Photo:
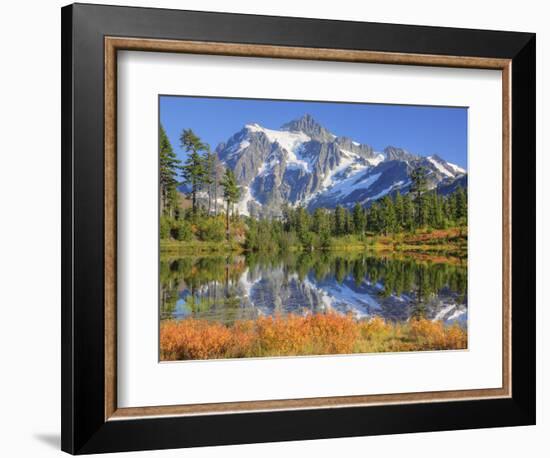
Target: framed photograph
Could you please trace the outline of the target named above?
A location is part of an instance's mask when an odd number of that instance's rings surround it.
[[[62,449],[77,454],[535,424],[535,34],[77,4],[62,8],[62,281]]]

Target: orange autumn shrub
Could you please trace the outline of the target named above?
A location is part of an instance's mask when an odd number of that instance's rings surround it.
[[[359,335],[359,330],[356,322],[351,315],[344,316],[333,313],[322,315],[310,315],[311,322],[310,331],[312,338],[317,345],[318,350],[316,352],[320,354],[335,354],[352,353],[355,342]]]
[[[446,349],[462,349],[467,348],[467,333],[457,325],[445,327],[443,323],[439,321],[433,321],[422,319],[415,319],[410,322],[410,331],[409,335],[411,339],[415,340],[421,349],[439,350]]]
[[[336,354],[352,352],[358,331],[352,318],[348,316],[344,316],[333,313],[301,316],[291,315],[285,318],[275,317],[262,317],[257,320],[256,325],[257,336],[260,348],[265,352],[273,356],[309,354]]]
[[[242,320],[229,325],[190,318],[179,321],[166,321],[161,324],[160,338],[161,360],[209,359],[226,358],[338,354],[456,349],[467,349],[467,331],[457,326],[446,326],[442,323],[423,319],[416,319],[404,324],[395,324],[389,323],[378,317],[367,320],[356,321],[351,315],[345,316],[334,313],[325,314],[295,315],[269,317],[260,317],[255,320]]]
[[[306,321],[297,316],[291,315],[284,320],[279,317],[261,317],[257,319],[255,331],[262,350],[263,351],[274,351],[280,355],[284,355],[297,354],[304,347],[307,338],[306,333]]]
[[[163,359],[171,360],[192,359],[207,359],[219,357],[218,355],[224,354],[229,347],[232,339],[232,331],[227,327],[221,324],[192,319],[188,319],[181,322],[170,321],[162,324],[160,336],[160,346]]]
[[[373,317],[372,319],[360,321],[357,325],[364,339],[369,340],[373,340],[378,339],[382,336],[386,336],[387,338],[396,331],[400,327],[397,325],[392,325],[391,323],[387,323],[383,318],[379,317]]]

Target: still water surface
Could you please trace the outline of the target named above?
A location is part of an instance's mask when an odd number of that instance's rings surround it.
[[[391,321],[405,321],[414,316],[440,320],[449,323],[457,322],[465,327],[467,322],[467,265],[420,261],[410,258],[394,259],[361,254],[327,252],[323,253],[293,253],[260,255],[256,254],[196,257],[161,257],[160,272],[160,319],[185,319],[189,317],[218,321],[229,324],[239,319],[252,319],[264,315],[276,315],[334,312],[352,315],[359,319],[380,316]]]
[[[414,316],[442,320],[447,323],[459,322],[464,327],[467,322],[467,272],[466,265],[418,261],[411,258],[396,259],[357,254],[328,252],[330,253],[293,253],[261,255],[243,255],[198,257],[186,256],[177,258],[162,256],[160,267],[161,319],[184,319],[190,317],[218,321],[229,324],[239,319],[252,319],[264,315],[302,314],[332,311],[344,314],[352,313],[358,319],[379,316],[391,321],[405,321]]]

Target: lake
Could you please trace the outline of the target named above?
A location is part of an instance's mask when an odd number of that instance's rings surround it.
[[[253,319],[259,316],[334,312],[353,315],[357,320],[377,316],[393,322],[402,322],[416,316],[451,323],[457,322],[465,328],[467,323],[467,264],[419,261],[409,257],[401,258],[383,257],[362,253],[340,253],[332,252],[250,254],[200,257],[190,256],[177,257],[161,256],[160,269],[160,319],[185,319],[189,317],[217,321],[229,324],[242,319]]]

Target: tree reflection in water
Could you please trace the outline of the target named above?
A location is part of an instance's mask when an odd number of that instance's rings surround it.
[[[161,257],[160,272],[160,317],[182,319],[190,316],[229,323],[239,319],[252,319],[260,315],[322,313],[330,310],[342,313],[351,313],[359,319],[377,315],[392,321],[405,321],[412,317],[422,317],[460,323],[466,327],[467,309],[467,263],[457,264],[423,261],[407,258],[378,257],[363,253],[309,252],[261,255],[256,253],[243,255],[169,258]]]

